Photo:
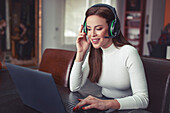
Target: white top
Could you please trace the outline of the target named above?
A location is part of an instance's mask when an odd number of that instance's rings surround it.
[[[117,48],[116,48],[113,43],[109,48],[103,49],[103,54],[102,59],[103,57],[102,67],[102,71],[101,76],[98,83],[97,84],[102,87],[102,94],[107,97],[115,98],[120,104],[120,109],[131,109],[146,108],[148,105],[149,100],[148,97],[148,93],[147,86],[144,69],[139,55],[136,49],[133,47],[129,45],[124,45],[123,47]],[[84,62],[74,62],[70,77],[70,90],[74,92],[79,90],[85,83],[87,79],[89,72],[89,67],[88,60],[89,54],[88,54]]]

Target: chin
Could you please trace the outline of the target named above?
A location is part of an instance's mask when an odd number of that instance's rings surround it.
[[[98,49],[102,46],[96,45],[94,45],[92,44],[95,49]]]

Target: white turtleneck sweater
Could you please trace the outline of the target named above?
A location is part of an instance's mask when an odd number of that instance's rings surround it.
[[[117,48],[116,48],[113,43],[111,46],[105,49],[102,48],[103,52],[102,60],[102,71],[101,76],[98,83],[96,84],[102,87],[102,94],[107,97],[115,98],[120,104],[120,109],[131,109],[146,108],[148,105],[149,100],[148,97],[148,93],[147,86],[144,69],[139,55],[136,49],[133,47],[129,45],[124,45],[123,47]],[[84,62],[74,62],[70,77],[70,90],[74,92],[79,90],[85,83],[88,77],[89,71],[89,67],[88,60],[89,54],[88,54]]]

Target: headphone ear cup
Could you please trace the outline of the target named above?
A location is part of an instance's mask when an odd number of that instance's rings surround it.
[[[120,23],[118,17],[115,21],[115,18],[114,20],[110,22],[109,27],[109,36],[111,36],[113,38],[119,35],[120,31]]]
[[[114,20],[110,22],[109,25],[109,29],[108,33],[109,31],[109,36],[113,36],[114,34],[113,35],[115,26],[115,20]]]
[[[117,21],[115,23],[113,32],[115,37],[119,35],[120,33],[120,22],[118,18],[117,17]]]

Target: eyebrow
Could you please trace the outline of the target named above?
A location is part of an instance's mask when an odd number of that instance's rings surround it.
[[[102,26],[103,28],[103,25],[98,25],[94,27],[98,27]],[[91,27],[89,26],[87,25],[87,27]]]

